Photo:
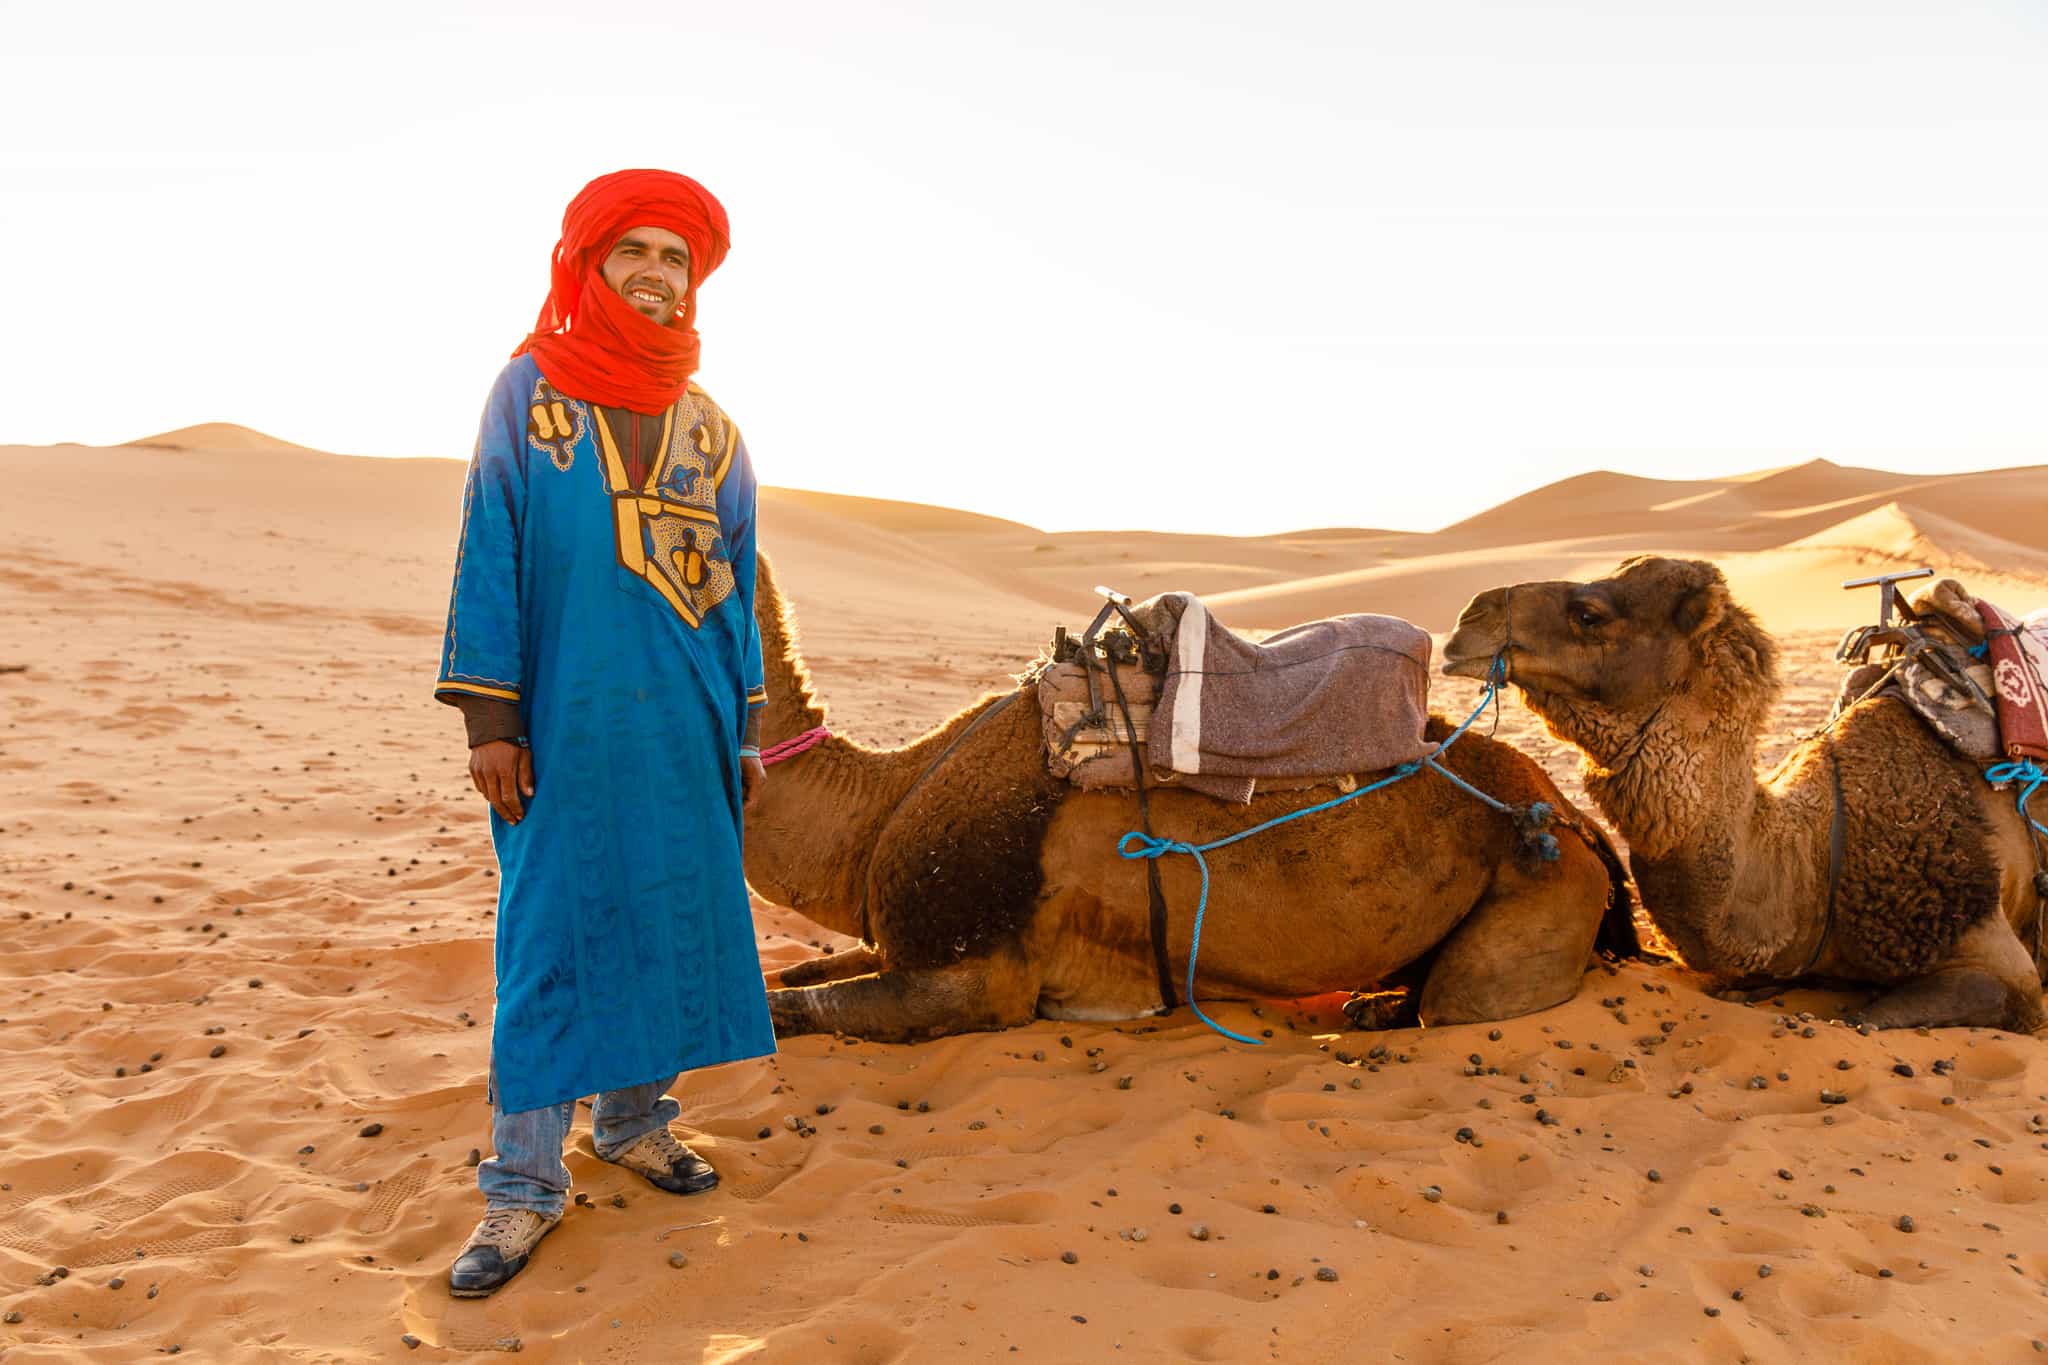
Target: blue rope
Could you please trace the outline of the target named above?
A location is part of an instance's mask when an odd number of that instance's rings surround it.
[[[1984,778],[1996,787],[2018,782],[2023,785],[2016,802],[2018,811],[2034,831],[2048,838],[2048,829],[2030,815],[2027,809],[2028,801],[2038,788],[2048,783],[2048,774],[2030,760],[2020,760],[1994,765],[1984,771]]]
[[[1400,765],[1387,776],[1341,796],[1266,821],[1236,833],[1201,845],[1154,837],[1133,829],[1118,840],[1117,851],[1126,860],[1158,859],[1169,853],[1184,853],[1194,857],[1201,875],[1201,892],[1194,923],[1185,993],[1192,1009],[1205,1025],[1228,1038],[1259,1047],[1264,1042],[1223,1027],[1204,1013],[1196,999],[1195,983],[1202,928],[1211,884],[1205,854],[1252,837],[1275,827],[1326,811],[1390,786],[1429,768],[1492,809],[1516,818],[1518,828],[1533,836],[1533,843],[1544,861],[1554,861],[1560,854],[1554,836],[1541,832],[1554,815],[1548,803],[1535,803],[1522,812],[1473,786],[1438,761],[1493,702],[1505,680],[1505,659],[1495,656],[1478,705],[1431,756]]]

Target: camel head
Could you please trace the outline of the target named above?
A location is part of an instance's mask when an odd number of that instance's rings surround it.
[[[1610,576],[1589,582],[1553,581],[1524,583],[1482,592],[1467,605],[1445,650],[1447,675],[1485,678],[1499,655],[1509,679],[1559,738],[1578,745],[1599,766],[1621,762],[1652,720],[1664,719],[1683,732],[1725,731],[1732,724],[1753,734],[1776,697],[1776,645],[1746,610],[1733,602],[1720,569],[1706,561],[1640,556],[1624,561]]]

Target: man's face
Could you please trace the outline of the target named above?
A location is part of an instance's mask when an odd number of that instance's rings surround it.
[[[675,233],[658,227],[644,226],[629,228],[614,246],[600,268],[604,282],[637,311],[663,326],[670,322],[683,302],[689,283],[690,256],[687,242]]]

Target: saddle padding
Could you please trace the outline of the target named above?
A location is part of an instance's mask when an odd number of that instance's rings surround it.
[[[1400,618],[1369,614],[1342,615],[1296,626],[1255,643],[1227,629],[1190,593],[1166,593],[1133,608],[1133,615],[1157,638],[1170,641],[1167,670],[1147,736],[1148,756],[1155,765],[1182,773],[1261,778],[1314,776],[1384,770],[1427,757],[1437,748],[1424,738],[1432,641],[1425,631]]]

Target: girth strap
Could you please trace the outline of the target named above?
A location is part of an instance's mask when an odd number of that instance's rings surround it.
[[[1146,868],[1149,909],[1149,935],[1163,1010],[1170,1011],[1178,1007],[1179,1002],[1174,989],[1167,945],[1167,907],[1156,859],[1147,859]],[[1141,827],[1149,838],[1152,834],[1144,757],[1136,737],[1135,728],[1113,656],[1105,653],[1104,661],[1115,700],[1124,722],[1126,742],[1130,752]]]

